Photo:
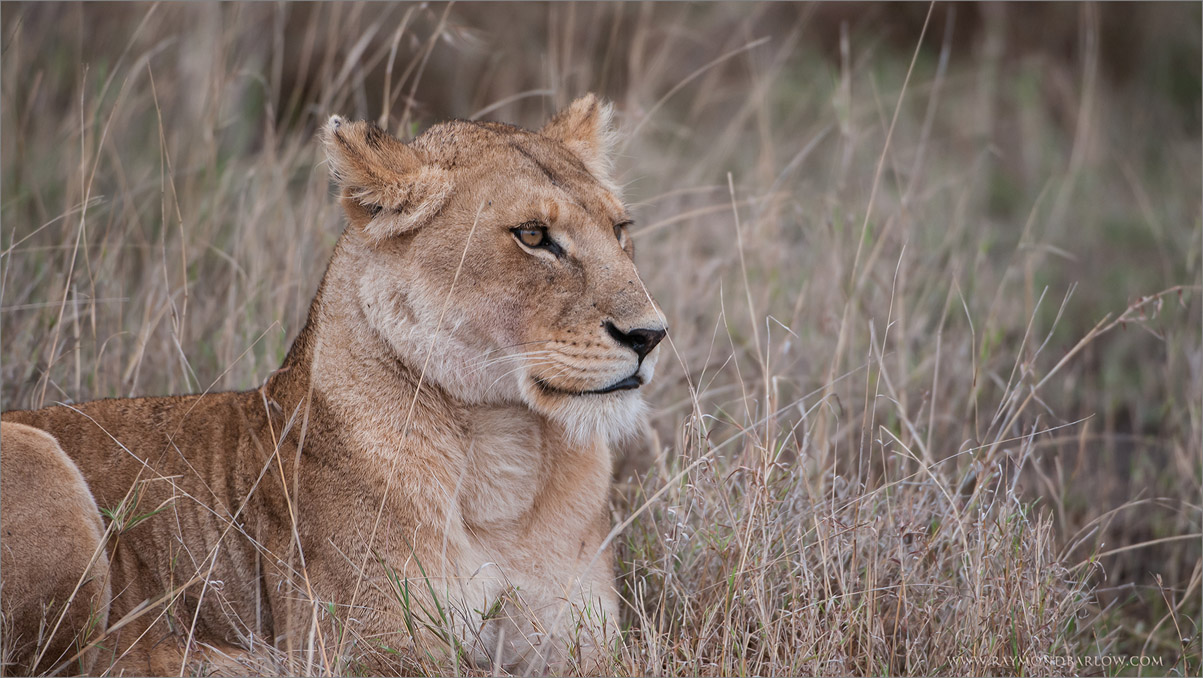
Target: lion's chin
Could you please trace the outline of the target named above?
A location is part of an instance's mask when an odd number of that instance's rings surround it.
[[[648,408],[636,386],[595,392],[571,393],[548,387],[528,377],[522,384],[523,398],[531,409],[542,414],[560,425],[571,442],[577,445],[584,445],[600,440],[612,445],[636,434],[640,429]]]

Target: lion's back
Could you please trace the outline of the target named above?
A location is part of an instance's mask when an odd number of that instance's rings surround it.
[[[104,399],[75,404],[58,405],[35,410],[16,410],[3,413],[3,421],[28,425],[50,434],[79,468],[102,508],[115,508],[136,482],[180,474],[181,467],[226,466],[223,456],[239,448],[239,440],[246,428],[245,400],[247,394],[223,392],[197,395]]]

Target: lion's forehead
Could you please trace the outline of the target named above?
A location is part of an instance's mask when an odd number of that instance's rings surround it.
[[[504,123],[455,120],[431,127],[414,142],[426,155],[429,162],[454,172],[464,179],[473,174],[482,174],[495,180],[504,197],[523,197],[537,191],[569,207],[568,212],[575,212],[574,207],[604,221],[616,223],[626,220],[626,209],[621,200],[592,175],[579,158],[557,141],[525,129]],[[511,190],[516,186],[521,187],[521,191]]]

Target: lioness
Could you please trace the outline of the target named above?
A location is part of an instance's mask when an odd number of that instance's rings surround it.
[[[607,537],[612,441],[634,429],[644,409],[639,387],[651,380],[666,321],[643,286],[632,259],[631,220],[609,176],[610,108],[590,94],[572,103],[538,132],[493,122],[446,121],[406,144],[372,124],[332,117],[321,132],[347,221],[302,328],[282,366],[259,389],[243,392],[104,400],[2,414],[3,611],[17,672],[108,669],[145,674],[179,673],[185,660],[232,657],[261,642],[315,670],[403,671],[398,648],[452,647],[477,665],[514,671],[589,670],[613,641],[618,609]]]

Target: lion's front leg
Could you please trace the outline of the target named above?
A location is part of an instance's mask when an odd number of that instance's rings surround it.
[[[462,577],[456,567],[463,540],[454,530],[446,530],[447,519],[410,520],[416,513],[403,505],[404,487],[393,493],[373,531],[375,512],[358,522],[358,529],[326,530],[334,521],[297,521],[303,548],[279,564],[277,573],[268,580],[275,624],[275,646],[288,658],[288,672],[305,672],[307,668],[378,675],[414,675],[432,661],[452,663],[452,654],[460,651],[467,630],[454,594]],[[336,501],[322,507],[323,519],[340,510]],[[437,515],[433,506],[426,504],[425,513]],[[286,553],[287,542],[272,550]]]
[[[450,603],[461,623],[457,629],[466,655],[477,668],[488,670],[499,668],[518,675],[606,673],[611,651],[618,637],[617,600],[611,566],[611,555],[608,550],[595,559],[582,557],[577,563],[559,561],[553,555],[546,558],[552,567],[512,566],[488,562],[462,584],[460,597]]]

